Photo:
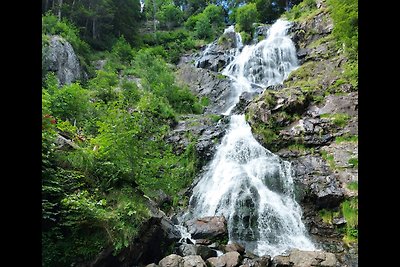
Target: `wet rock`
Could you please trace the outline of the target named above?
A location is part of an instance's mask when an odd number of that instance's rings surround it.
[[[235,251],[241,254],[244,254],[245,250],[245,248],[240,244],[236,242],[231,242],[233,243],[228,244],[223,247],[223,250],[224,252],[228,252]]]
[[[207,259],[207,265],[209,265],[211,267],[235,267],[239,265],[240,263],[241,258],[239,253],[234,251],[233,252],[229,252],[218,257],[214,257]]]
[[[261,256],[263,257],[259,257],[252,259],[248,258],[244,258],[241,266],[250,267],[268,267],[271,261],[271,257],[269,256]]]
[[[211,216],[190,220],[185,222],[189,232],[194,239],[209,238],[207,239],[218,238],[224,238],[227,234],[227,223],[225,217],[221,216]]]

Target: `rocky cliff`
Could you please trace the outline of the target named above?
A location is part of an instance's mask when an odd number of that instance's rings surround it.
[[[82,71],[80,65],[79,60],[71,44],[61,36],[55,35],[53,36],[48,36],[48,40],[47,44],[43,44],[42,67],[44,71],[50,71],[55,72],[60,86],[66,84],[70,84],[82,78]]]

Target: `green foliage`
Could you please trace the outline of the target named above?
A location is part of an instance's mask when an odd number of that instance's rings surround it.
[[[197,19],[195,24],[194,29],[196,37],[202,39],[207,39],[205,40],[211,39],[212,35],[212,27],[209,19],[204,13],[200,13],[202,14],[197,15]]]
[[[358,236],[358,198],[351,198],[351,199],[344,201],[341,205],[341,210],[344,217],[346,221],[346,232],[343,241],[348,244],[352,242],[357,242]]]
[[[257,4],[251,3],[245,5],[238,8],[235,15],[235,20],[237,23],[236,27],[239,32],[243,31],[248,33],[251,34],[253,29],[252,24],[253,26],[253,23],[257,22],[258,13],[256,5]]]
[[[166,28],[169,30],[182,24],[184,18],[183,17],[184,13],[180,10],[181,9],[173,4],[169,4],[161,7],[161,9],[156,13],[156,17],[160,22],[162,27]]]
[[[249,1],[255,3],[258,13],[258,21],[270,23],[277,19],[283,11],[285,9],[280,5],[279,1],[269,0],[252,0],[254,1]]]
[[[343,127],[347,124],[350,119],[350,117],[348,114],[342,113],[337,113],[331,114],[327,113],[325,114],[321,114],[320,117],[323,118],[327,118],[331,120],[333,124],[334,124],[339,127]]]
[[[298,21],[310,16],[310,15],[316,11],[316,1],[314,0],[303,0],[298,4],[294,6],[288,11],[284,13],[284,17],[289,20],[294,21]]]
[[[117,56],[122,63],[127,64],[133,59],[133,55],[131,46],[130,45],[123,36],[120,36],[113,46],[111,50],[113,54]]]
[[[262,123],[258,124],[254,128],[254,130],[256,134],[260,135],[267,147],[269,146],[267,145],[272,145],[275,140],[277,140],[278,136],[274,131],[264,124],[260,124]]]
[[[193,31],[196,38],[204,39],[209,41],[213,40],[217,36],[221,34],[225,24],[224,21],[224,12],[222,7],[211,4],[206,7],[202,12],[195,15],[190,16],[184,24],[186,29]]]
[[[350,158],[348,161],[349,164],[354,168],[358,168],[358,158]]]
[[[221,115],[214,114],[210,114],[209,116],[213,122],[217,122],[221,119]]]
[[[323,209],[319,211],[319,214],[322,219],[324,223],[331,224],[332,224],[334,218],[338,217],[340,213],[338,212],[340,211],[335,211],[324,209]]]
[[[80,123],[87,117],[89,110],[89,95],[87,90],[81,87],[80,83],[73,83],[69,85],[65,85],[61,88],[56,90],[51,97],[51,101],[50,108],[54,116],[63,120],[68,120],[72,122]]]
[[[187,87],[181,88],[175,84],[175,78],[173,73],[162,58],[153,55],[146,49],[141,49],[136,55],[134,65],[133,65],[136,75],[142,78],[142,83],[145,89],[154,93],[155,95],[160,96],[168,100],[169,105],[178,113],[202,113],[202,107],[197,97],[193,95]]]
[[[89,89],[93,91],[93,95],[96,99],[105,103],[116,100],[117,98],[117,94],[115,91],[115,87],[117,86],[118,82],[118,74],[112,71],[101,70],[97,70],[96,73],[96,77],[95,77],[88,82]]]
[[[240,33],[242,40],[244,44],[248,44],[252,41],[252,37],[251,34],[248,33],[244,31],[241,31]]]
[[[345,50],[348,54],[351,59],[358,59],[358,0],[328,0],[329,8],[334,24],[333,34],[337,39],[339,45],[344,47]]]
[[[166,61],[176,64],[179,60],[181,56],[184,52],[188,51],[196,47],[195,41],[188,31],[184,29],[178,29],[171,31],[158,31],[154,34],[147,34],[143,35],[143,44],[151,46],[145,49],[149,50],[154,49],[153,54],[162,56]]]
[[[358,142],[358,135],[354,135],[346,134],[345,135],[339,136],[336,137],[335,140],[336,143],[349,142]]]
[[[357,181],[353,181],[346,184],[347,188],[353,191],[358,191],[358,183]]]
[[[80,38],[78,28],[71,23],[70,21],[64,18],[59,22],[58,18],[50,13],[45,14],[47,15],[42,16],[42,34],[53,35],[59,35],[65,38],[69,42],[70,42],[76,52],[84,56],[88,56],[90,49],[89,45]]]
[[[322,150],[319,152],[321,153],[321,157],[326,161],[327,161],[328,164],[331,169],[335,169],[336,168],[335,159],[334,161],[334,156],[332,154],[328,154],[326,151]]]
[[[353,88],[358,89],[358,60],[354,61],[347,61],[344,67],[344,71],[343,76],[349,84],[351,84]]]

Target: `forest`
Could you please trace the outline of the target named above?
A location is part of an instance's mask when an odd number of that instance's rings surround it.
[[[84,74],[81,79],[69,84],[60,84],[55,73],[48,70],[44,60],[42,64],[42,168],[41,182],[42,188],[42,266],[67,266],[92,259],[111,243],[116,253],[129,245],[130,241],[138,235],[140,227],[150,216],[146,198],[156,199],[162,193],[172,198],[170,202],[162,208],[166,213],[186,204],[188,200],[179,193],[190,186],[199,171],[199,159],[195,151],[196,138],[189,136],[191,143],[178,154],[166,138],[182,116],[190,114],[202,114],[209,101],[206,97],[198,97],[187,87],[177,83],[175,75],[176,65],[184,54],[194,53],[220,37],[227,25],[235,24],[235,30],[241,34],[244,43],[251,43],[255,26],[272,23],[284,13],[288,19],[295,20],[312,12],[317,4],[313,0],[79,0],[42,0],[42,56],[47,52],[51,36],[57,35],[62,37],[72,45]],[[328,0],[335,25],[333,33],[338,47],[343,47],[350,60],[349,80],[357,76],[358,50],[358,3],[354,0]],[[73,141],[71,145],[59,145],[60,139]],[[95,67],[95,62],[105,62],[101,69]]]

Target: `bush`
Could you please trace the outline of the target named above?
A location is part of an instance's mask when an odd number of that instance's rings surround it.
[[[102,70],[98,70],[97,72],[96,70],[96,77],[90,80],[89,83],[89,89],[93,90],[93,95],[96,99],[101,101],[107,104],[109,102],[116,100],[118,96],[116,92],[115,93],[115,88],[118,83],[118,76],[115,72]]]
[[[80,83],[71,83],[73,84],[63,86],[63,87],[55,91],[51,98],[51,103],[50,108],[53,113],[53,115],[64,120],[68,120],[72,122],[80,123],[87,118],[89,110],[89,95],[87,90],[81,87]]]
[[[133,55],[131,46],[130,45],[122,35],[115,43],[112,48],[112,53],[117,56],[122,63],[127,64],[133,59]]]

